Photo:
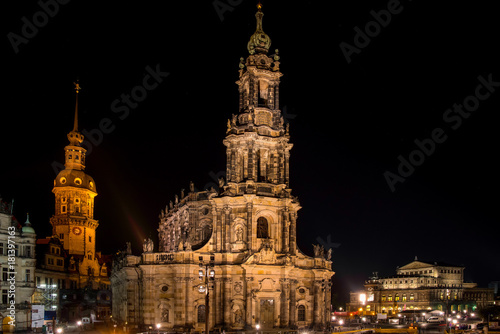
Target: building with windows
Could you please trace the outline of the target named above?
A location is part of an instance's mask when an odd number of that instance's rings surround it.
[[[331,253],[316,245],[314,257],[307,256],[298,249],[296,241],[296,229],[300,205],[289,186],[290,136],[279,107],[280,62],[277,49],[273,55],[268,55],[271,40],[262,29],[262,12],[260,6],[257,15],[257,29],[248,42],[249,57],[241,59],[238,82],[239,102],[238,112],[228,120],[226,136],[223,142],[226,149],[226,180],[219,179],[219,189],[197,191],[191,182],[188,194],[182,192],[161,211],[158,232],[159,245],[155,252],[152,241],[145,239],[142,255],[132,255],[129,246],[114,259],[111,281],[113,296],[113,319],[127,324],[147,327],[159,324],[163,330],[204,330],[207,319],[210,329],[242,330],[259,326],[263,329],[280,328],[324,328],[329,324],[332,268]],[[206,271],[210,272],[208,283],[204,281]]]
[[[478,308],[482,308],[493,303],[494,299],[493,289],[477,287],[476,283],[464,283],[464,273],[465,267],[436,262],[420,261],[416,257],[413,262],[398,268],[394,276],[380,278],[376,275],[365,282],[365,290],[350,293],[350,302],[347,306],[347,310],[352,314],[363,315],[375,315],[379,313],[396,314],[401,311],[413,310],[418,311],[436,310],[449,311],[474,311]]]
[[[55,212],[50,221],[52,228],[52,235],[44,239],[37,239],[37,260],[36,283],[37,289],[34,302],[45,305],[45,310],[56,311],[58,320],[71,321],[93,314],[97,317],[109,317],[111,310],[110,304],[111,300],[110,285],[108,272],[111,262],[111,257],[103,255],[96,250],[96,230],[99,222],[94,218],[94,199],[97,195],[95,182],[91,176],[84,172],[85,166],[86,150],[81,145],[85,137],[78,131],[78,94],[80,87],[76,83],[76,104],[73,130],[67,136],[70,144],[65,147],[65,168],[59,172],[54,181],[53,193],[55,194]],[[99,303],[102,296],[105,300]],[[92,300],[93,296],[100,300]]]
[[[35,231],[31,226],[28,216],[24,226],[21,226],[12,214],[12,209],[13,203],[4,203],[0,197],[0,252],[1,290],[0,319],[4,325],[13,324],[13,329],[18,330],[25,330],[31,327],[30,323],[31,319],[31,299],[35,289],[35,283],[34,279],[36,262],[35,257],[35,244],[36,236]]]

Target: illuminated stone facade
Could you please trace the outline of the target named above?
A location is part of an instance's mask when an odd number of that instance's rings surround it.
[[[396,275],[382,278],[372,277],[365,284],[365,290],[351,293],[347,311],[361,315],[374,315],[378,313],[395,314],[404,310],[434,310],[463,311],[470,311],[487,306],[494,301],[493,289],[478,288],[476,283],[464,283],[464,266],[455,266],[443,263],[420,261],[416,260],[397,269]]]
[[[161,212],[158,233],[158,252],[154,252],[151,242],[145,240],[142,256],[132,256],[130,249],[124,251],[115,259],[111,280],[114,299],[113,308],[113,319],[135,325],[154,326],[161,323],[161,328],[192,329],[203,330],[205,325],[205,294],[200,292],[199,268],[200,257],[206,264],[213,255],[215,276],[210,285],[209,327],[230,330],[253,328],[258,324],[263,328],[299,328],[308,327],[323,328],[329,321],[332,270],[331,253],[317,246],[314,258],[307,256],[297,248],[296,239],[297,212],[301,207],[289,188],[289,159],[292,146],[279,106],[279,85],[281,76],[278,52],[271,56],[267,55],[271,40],[262,30],[262,13],[259,7],[257,14],[257,30],[248,43],[249,56],[240,62],[239,89],[239,112],[228,120],[226,138],[222,141],[226,148],[226,180],[219,179],[219,190],[196,191],[192,183],[187,194],[182,193]]]
[[[36,234],[28,219],[22,228],[12,214],[12,207],[13,203],[4,203],[0,197],[0,270],[1,274],[0,279],[1,290],[0,311],[0,322],[5,325],[12,323],[12,327],[6,326],[2,329],[6,332],[10,329],[18,331],[23,330],[27,330],[30,326],[31,313],[30,304],[31,298],[35,290],[35,246]]]

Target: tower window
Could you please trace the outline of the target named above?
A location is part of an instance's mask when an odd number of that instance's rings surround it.
[[[89,236],[89,242],[92,242],[92,238],[93,237]]]
[[[257,221],[257,238],[269,238],[268,227],[268,222],[266,218],[262,217],[259,217]]]

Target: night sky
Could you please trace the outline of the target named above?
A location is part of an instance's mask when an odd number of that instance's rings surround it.
[[[500,84],[498,11],[490,5],[473,2],[438,4],[432,1],[331,1],[272,1],[263,1],[263,29],[272,38],[271,53],[279,49],[281,68],[280,104],[291,133],[291,187],[301,203],[297,231],[300,250],[312,256],[312,243],[333,247],[334,289],[342,302],[351,290],[359,289],[373,271],[387,277],[415,258],[466,266],[465,279],[486,286],[490,281],[500,280],[498,190],[500,183],[498,163]],[[95,217],[99,220],[96,245],[105,253],[114,253],[130,240],[137,255],[141,251],[142,240],[150,235],[156,243],[160,210],[193,180],[198,190],[217,185],[215,180],[225,172],[225,148],[222,143],[228,119],[238,112],[237,81],[239,57],[247,57],[246,43],[255,30],[255,0],[168,1],[168,6],[150,2],[86,1],[45,1],[5,2],[3,13],[3,89],[0,137],[2,148],[0,168],[0,192],[5,202],[15,198],[14,216],[24,223],[27,211],[39,238],[51,235],[50,218],[54,212],[54,197],[51,191],[56,172],[52,166],[64,163],[64,147],[73,125],[75,97],[73,82],[78,78],[81,86],[79,128],[93,140],[85,169],[96,181]],[[123,97],[140,91],[145,75],[153,71],[161,73],[138,102],[127,105]],[[409,168],[410,159],[418,166]]]

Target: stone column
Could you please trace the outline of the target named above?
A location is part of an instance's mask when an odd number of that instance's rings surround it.
[[[253,314],[252,295],[253,277],[246,277],[245,280],[245,296],[244,296],[246,301],[245,305],[246,309],[245,316],[245,324],[248,326],[252,327],[253,325],[253,319],[252,317],[254,313]]]
[[[296,325],[296,290],[298,282],[298,280],[292,279],[290,279],[290,295],[289,300],[290,298],[289,305],[289,326],[293,326]]]
[[[293,254],[291,255],[295,255],[296,251],[296,211],[295,213],[294,211],[290,213],[290,221],[291,219],[290,227],[290,231],[289,236],[290,242],[289,241],[290,252]]]
[[[289,251],[289,228],[290,224],[289,219],[289,212],[288,207],[284,207],[282,212],[283,222],[283,242],[284,240],[283,251],[286,253],[290,252]]]
[[[225,232],[225,227],[222,221],[222,209],[220,208],[216,208],[215,212],[216,212],[215,218],[217,226],[217,231],[216,235],[218,240],[217,241],[216,250],[221,251],[225,251],[225,244],[224,240]]]
[[[253,247],[252,242],[253,242],[252,227],[253,216],[252,214],[253,208],[253,204],[251,203],[247,203],[247,242],[248,248],[251,252],[253,251]]]
[[[284,278],[280,280],[282,284],[282,291],[281,298],[282,300],[280,314],[280,327],[284,327],[288,326],[289,317],[290,291],[290,279],[286,278]]]
[[[318,326],[321,322],[321,317],[322,304],[321,300],[323,299],[324,295],[321,290],[321,281],[315,279],[314,284],[314,296],[313,294],[314,299],[314,303],[313,322],[314,326]]]
[[[224,234],[225,243],[224,241],[225,247],[225,251],[230,253],[231,249],[231,209],[228,205],[224,206],[224,219],[223,224],[225,231],[225,236]]]
[[[221,277],[216,277],[215,280],[214,285],[215,303],[214,307],[215,313],[215,323],[214,321],[215,326],[217,326],[221,324],[223,320],[223,306],[222,302],[223,298],[223,289],[222,291],[223,278]]]
[[[226,327],[230,326],[231,322],[232,322],[231,315],[231,297],[232,279],[230,278],[224,278],[223,281],[223,298],[222,302],[224,306],[223,309],[223,320],[224,324]]]
[[[187,326],[191,326],[194,324],[193,321],[193,313],[194,297],[192,292],[193,288],[193,283],[195,279],[196,278],[190,277],[186,277],[186,305],[185,309],[186,315],[185,319],[186,318],[185,322]]]

